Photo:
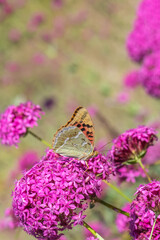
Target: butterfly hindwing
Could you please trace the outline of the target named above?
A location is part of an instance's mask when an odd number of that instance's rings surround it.
[[[79,128],[75,126],[67,126],[69,127],[64,127],[57,133],[53,146],[54,151],[64,156],[73,157],[81,159],[85,159],[87,156],[91,155],[93,151],[93,147],[90,143],[90,142]]]

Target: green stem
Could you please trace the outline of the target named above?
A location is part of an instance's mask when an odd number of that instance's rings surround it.
[[[98,202],[107,207],[115,211],[124,215],[128,217],[130,216],[128,212],[126,212],[110,204],[98,198],[93,199],[97,202]]]
[[[83,226],[87,228],[94,236],[100,240],[105,240],[94,230],[84,221],[83,222]]]
[[[105,180],[103,180],[107,185],[113,189],[124,198],[129,202],[131,203],[133,201],[128,197],[118,188]]]
[[[139,164],[143,170],[149,182],[151,183],[152,181],[144,166],[141,160],[141,158],[135,157],[135,158],[137,162],[138,164],[139,162]]]
[[[51,148],[53,147],[47,142],[37,135],[30,130],[28,129],[27,133],[29,133],[30,134],[38,140],[40,141],[47,146]]]
[[[149,239],[150,240],[152,239],[152,237],[154,229],[157,219],[158,216],[156,216],[155,220],[152,227],[151,233]]]

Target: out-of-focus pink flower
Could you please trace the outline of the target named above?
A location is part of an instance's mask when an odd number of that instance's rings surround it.
[[[16,170],[13,170],[10,174],[11,179],[15,179],[19,174],[21,174],[30,169],[38,162],[39,162],[39,158],[37,152],[33,151],[29,151],[25,153],[24,153],[20,159],[18,160],[18,164],[15,169]]]
[[[157,161],[160,160],[160,141],[157,142],[153,145],[155,146],[152,146],[148,149],[146,154],[143,159],[143,163],[145,164],[149,164],[149,165],[153,164]]]
[[[158,0],[143,0],[140,4],[140,5],[137,12],[137,17],[134,24],[133,29],[129,35],[127,41],[127,46],[128,52],[131,58],[135,61],[140,62],[149,54],[153,52],[157,52],[160,48],[160,33],[159,29],[160,23],[160,1]]]
[[[16,8],[20,8],[24,7],[24,6],[27,1],[28,0],[16,0],[16,4],[15,2]]]
[[[20,158],[18,163],[18,167],[20,171],[26,171],[28,170],[36,164],[39,160],[39,158],[37,152],[33,151],[29,151],[25,153],[24,153],[22,157]]]
[[[7,62],[5,68],[6,66],[6,69],[10,72],[17,72],[19,69],[19,64],[16,62],[9,61],[11,62]]]
[[[13,8],[10,3],[9,4],[7,0],[5,1],[3,1],[3,10],[6,15],[6,16],[11,14],[11,12],[12,14],[14,10],[13,9]]]
[[[129,228],[129,224],[130,218],[124,215],[119,213],[118,215],[117,213],[116,224],[116,225],[120,233],[124,232],[128,232]],[[130,213],[130,204],[128,203],[121,209],[123,210],[129,213]]]
[[[8,35],[10,41],[14,42],[18,42],[20,39],[21,38],[21,34],[19,30],[17,29],[11,29]]]
[[[156,130],[160,130],[160,120],[158,120],[153,122],[149,125],[149,126],[154,129]]]
[[[65,18],[61,16],[56,16],[58,17],[54,18],[53,35],[52,33],[53,38],[58,38],[63,36],[65,30],[66,24],[66,20]]]
[[[44,114],[41,109],[39,105],[36,105],[29,101],[28,102],[19,104],[18,106],[10,105],[5,111],[5,112],[0,115],[0,135],[1,143],[7,145],[13,145],[18,146],[19,140],[20,142],[20,137],[25,136],[23,135],[27,133],[27,128],[32,128],[33,126],[37,126],[37,122],[40,117],[41,119],[41,115]]]
[[[1,82],[5,85],[7,85],[13,81],[12,76],[6,75],[5,75],[1,77]]]
[[[13,209],[11,208],[7,208],[5,212],[5,217],[1,219],[0,220],[0,231],[5,230],[13,230],[19,226],[19,222],[17,218],[15,216],[13,212]]]
[[[120,92],[117,97],[117,101],[122,104],[127,103],[129,102],[130,98],[128,91],[122,91],[124,92]]]
[[[44,42],[48,43],[52,42],[53,36],[52,38],[52,33],[49,32],[47,33],[48,32],[42,34],[42,38]]]
[[[5,4],[7,1],[8,0],[0,0],[0,4]]]
[[[89,113],[91,116],[91,117],[95,117],[96,113],[97,115],[98,110],[97,106],[93,105],[92,105],[88,107],[87,108],[87,109]]]
[[[46,56],[42,53],[38,53],[34,55],[33,58],[34,63],[36,63],[38,65],[44,64],[46,60]]]
[[[124,79],[124,85],[129,88],[133,88],[132,89],[136,87],[140,84],[140,79],[139,72],[138,70],[134,70],[130,72],[129,72]]]
[[[160,51],[157,51],[145,57],[143,64],[141,68],[140,73],[141,82],[145,89],[147,93],[156,98],[160,98],[160,56]]]
[[[87,19],[88,13],[89,12],[85,9],[86,10],[81,10],[77,13],[71,17],[71,23],[74,24],[79,24],[83,22]]]
[[[63,0],[52,0],[52,5],[54,9],[55,7],[58,8],[62,7],[63,3]]]
[[[66,236],[65,237],[64,235],[60,237],[60,240],[68,240]]]
[[[38,13],[36,13],[32,16],[28,25],[29,30],[31,31],[35,31],[37,28],[38,27],[44,22],[45,18],[44,13],[40,12]]]
[[[125,165],[120,168],[117,168],[116,172],[117,180],[119,184],[123,182],[127,182],[134,183],[136,182],[136,178],[141,177],[145,178],[146,176],[143,170],[138,164],[133,164],[135,165]]]

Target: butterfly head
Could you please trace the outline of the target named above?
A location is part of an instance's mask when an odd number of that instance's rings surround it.
[[[86,160],[90,158],[96,157],[99,153],[98,151],[93,151],[93,153],[88,156]]]
[[[98,151],[94,151],[92,155],[92,157],[96,157],[99,153]]]

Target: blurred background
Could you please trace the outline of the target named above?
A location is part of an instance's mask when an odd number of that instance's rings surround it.
[[[2,112],[10,105],[30,100],[34,103],[40,105],[45,113],[33,131],[50,143],[56,130],[68,121],[76,107],[81,106],[87,107],[94,121],[97,146],[105,145],[105,151],[110,148],[112,139],[126,130],[143,124],[150,125],[158,124],[159,118],[159,100],[148,95],[141,86],[135,89],[125,88],[124,79],[129,71],[138,68],[138,64],[130,60],[126,48],[126,40],[132,28],[139,0],[106,0],[83,0],[79,1],[67,0],[47,0],[43,1],[35,0],[12,0],[8,1],[0,0],[0,111]],[[19,148],[0,146],[0,218],[4,217],[5,209],[11,206],[11,193],[14,186],[14,178],[20,178],[21,174],[14,173],[24,152],[33,151],[39,159],[47,148],[30,135],[20,141]],[[116,214],[103,207],[97,207],[88,210],[86,222],[101,220],[110,231],[105,239],[130,239],[128,235],[122,236],[117,229],[115,223]],[[20,240],[35,239],[21,230],[1,230],[0,238]],[[108,201],[113,203],[120,208],[126,200],[117,199],[116,193],[110,190],[105,190],[104,195]],[[81,227],[77,227],[72,231],[67,233],[68,239],[85,239]],[[129,191],[124,184],[124,191],[131,195],[135,190],[137,182]]]

